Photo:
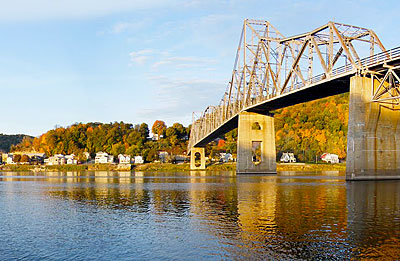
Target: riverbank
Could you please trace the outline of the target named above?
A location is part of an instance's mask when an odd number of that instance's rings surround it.
[[[346,163],[331,164],[325,163],[277,163],[277,171],[329,171],[333,170],[344,171],[346,170]]]
[[[190,164],[188,163],[181,164],[161,163],[146,163],[142,164],[129,166],[125,166],[122,168],[116,164],[99,164],[77,165],[61,165],[49,166],[27,165],[4,165],[0,166],[0,171],[31,171],[35,172],[42,171],[83,171],[126,171],[132,170],[133,171],[154,171],[175,172],[190,171]],[[345,163],[334,164],[316,163],[277,163],[277,171],[327,171],[334,170],[345,171],[346,167]],[[236,171],[236,162],[229,162],[227,163],[212,163],[207,165],[207,170],[212,171]]]

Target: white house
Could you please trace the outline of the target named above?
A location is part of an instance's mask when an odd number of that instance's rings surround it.
[[[78,163],[76,159],[75,160],[75,155],[73,154],[69,154],[71,155],[67,155],[65,156],[66,160],[66,164],[71,165],[69,164],[74,164],[76,165]]]
[[[326,162],[329,163],[339,163],[339,159],[338,155],[329,153],[325,153],[321,155],[321,160]]]
[[[167,160],[169,155],[168,152],[164,151],[159,151],[159,158],[160,162],[165,163]]]
[[[157,141],[161,139],[162,137],[163,139],[163,135],[153,134],[152,140],[155,141]]]
[[[87,161],[88,160],[90,159],[90,153],[88,152],[83,152],[83,154]]]
[[[295,163],[296,161],[296,159],[293,153],[290,153],[287,152],[283,153],[280,159],[281,162],[290,163]]]
[[[143,164],[144,162],[143,157],[141,156],[135,156],[134,159],[134,163],[139,164]]]
[[[233,161],[233,159],[232,154],[228,153],[220,153],[220,160],[223,162]]]
[[[123,154],[119,154],[118,157],[119,160],[119,164],[130,164],[131,158],[129,155]]]
[[[95,162],[96,164],[100,164],[113,163],[114,157],[112,155],[108,155],[108,153],[102,152],[98,152],[97,154],[96,152]]]
[[[44,160],[45,164],[48,165],[64,165],[66,163],[66,159],[64,155],[60,154],[56,154],[53,156],[49,157],[49,158]]]
[[[3,154],[3,162],[5,162],[7,164],[15,164],[15,162],[13,160],[13,154],[9,154],[11,153],[7,154]]]

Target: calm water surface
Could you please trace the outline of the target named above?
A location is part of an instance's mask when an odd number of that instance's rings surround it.
[[[322,259],[379,258],[400,259],[400,181],[369,181],[345,182],[342,172],[318,172],[314,173],[284,172],[271,176],[237,176],[231,172],[131,173],[84,172],[80,173],[43,173],[1,172],[0,177],[0,260],[16,259],[85,260],[179,259]]]

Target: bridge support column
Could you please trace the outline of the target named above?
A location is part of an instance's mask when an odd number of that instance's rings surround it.
[[[395,110],[389,105],[371,102],[373,89],[378,87],[379,82],[375,81],[373,86],[371,78],[357,76],[353,76],[350,81],[349,115],[347,149],[346,172],[346,180],[363,180],[386,179],[400,179],[400,111]]]
[[[237,156],[237,174],[254,173],[276,173],[276,156],[275,141],[274,120],[273,116],[267,116],[255,113],[247,112],[242,112],[239,114],[238,131]]]
[[[205,148],[199,147],[194,147],[192,148],[191,149],[190,168],[191,170],[195,170],[206,169],[205,162]]]

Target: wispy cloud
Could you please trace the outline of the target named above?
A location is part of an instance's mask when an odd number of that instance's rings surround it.
[[[207,58],[190,56],[183,57],[177,56],[173,56],[171,57],[167,57],[163,58],[158,61],[153,63],[152,68],[157,68],[166,65],[172,65],[177,68],[189,68],[205,66],[210,66],[213,62],[214,64],[215,60]]]
[[[139,113],[139,117],[146,118],[160,118],[173,121],[181,118],[184,123],[189,123],[191,117],[192,111],[201,111],[209,105],[210,105],[210,101],[216,104],[219,102],[219,96],[225,89],[225,84],[222,82],[205,79],[193,78],[172,78],[164,76],[151,76],[147,79],[153,86],[157,86],[153,91],[155,100],[157,105],[150,108],[145,108]]]
[[[129,54],[131,61],[137,64],[141,65],[145,64],[156,51],[157,50],[151,49],[142,49],[144,50],[134,51]]]
[[[135,22],[119,22],[113,25],[110,31],[111,33],[116,34],[122,33],[126,31],[130,31],[135,30],[141,28],[145,25],[145,22],[143,21],[139,21]]]
[[[139,65],[143,65],[149,61],[152,69],[156,70],[162,67],[168,66],[169,68],[182,69],[198,68],[202,67],[205,69],[209,70],[216,61],[215,59],[211,59],[206,57],[188,56],[173,56],[167,51],[163,51],[152,49],[142,49],[144,50],[134,51],[129,54],[131,61]]]

